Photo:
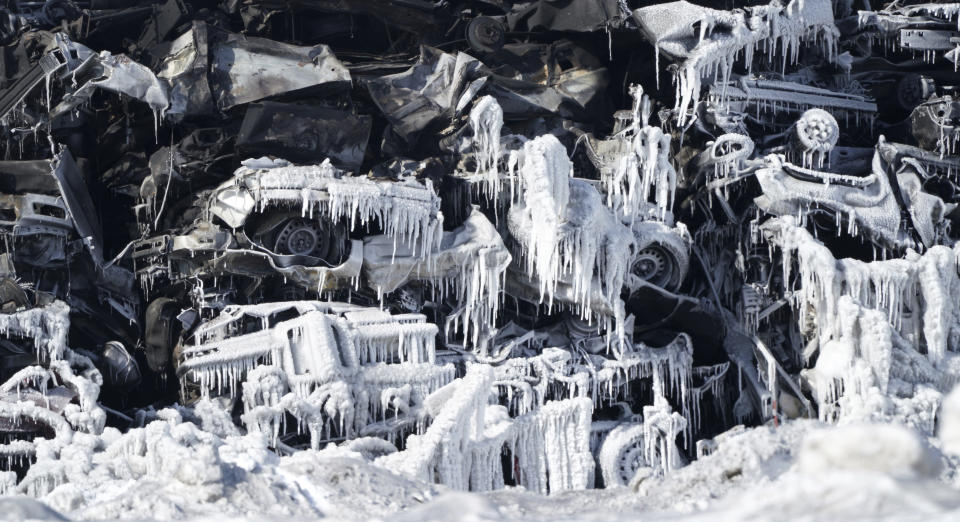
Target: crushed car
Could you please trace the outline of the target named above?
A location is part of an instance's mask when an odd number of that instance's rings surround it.
[[[709,455],[731,430],[812,417],[825,423],[883,419],[933,432],[943,396],[959,378],[960,186],[957,4],[855,4],[822,0],[771,0],[727,9],[690,3],[625,1],[369,0],[62,2],[7,2],[0,12],[0,460],[0,490],[41,496],[77,479],[66,463],[79,447],[91,455],[122,435],[164,432],[184,446],[251,434],[271,452],[289,456],[336,446],[387,470],[455,489],[485,491],[517,486],[539,493],[635,485]]]

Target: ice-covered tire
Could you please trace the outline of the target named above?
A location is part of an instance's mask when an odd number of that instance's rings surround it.
[[[631,273],[637,277],[651,284],[672,292],[676,291],[684,281],[689,265],[689,246],[677,230],[655,222],[642,222],[634,225],[633,230],[637,243],[638,250],[631,266]]]
[[[608,434],[601,445],[598,455],[599,464],[603,480],[606,487],[621,486],[627,486],[633,478],[637,471],[647,465],[643,455],[643,425],[638,423],[620,424]]]

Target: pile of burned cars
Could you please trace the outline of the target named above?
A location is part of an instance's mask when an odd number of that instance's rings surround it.
[[[339,444],[395,471],[460,489],[489,490],[516,484],[541,493],[629,484],[634,478],[666,473],[713,450],[715,437],[734,427],[797,419],[896,418],[931,432],[941,396],[957,378],[960,341],[957,205],[960,201],[959,4],[893,4],[860,11],[850,2],[800,0],[723,4],[594,0],[336,1],[12,1],[0,13],[0,230],[1,347],[0,427],[5,486],[36,494],[35,439],[56,454],[78,435],[139,428],[165,408],[216,407],[240,433],[261,433],[281,455]]]

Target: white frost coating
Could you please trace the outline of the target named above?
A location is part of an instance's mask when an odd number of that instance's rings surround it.
[[[822,420],[873,419],[879,415],[903,420],[926,432],[932,431],[934,415],[941,395],[936,389],[944,382],[943,372],[952,358],[948,356],[960,349],[960,319],[952,303],[960,285],[956,271],[958,251],[942,246],[933,247],[922,256],[911,252],[903,259],[866,263],[851,259],[835,260],[828,249],[795,224],[793,218],[776,218],[762,226],[772,243],[783,249],[784,280],[790,281],[791,266],[797,261],[799,286],[793,294],[801,331],[810,336],[819,352],[816,367],[803,372],[815,393]]]
[[[878,108],[876,103],[866,96],[786,81],[743,76],[733,81],[715,83],[710,89],[706,99],[723,113],[730,112],[752,115],[759,119],[763,115],[777,116],[784,113],[800,116],[802,112],[814,109],[824,109],[837,118],[842,118],[846,124],[858,124],[865,123],[872,128]]]
[[[69,328],[69,307],[61,301],[56,301],[45,307],[41,308],[35,308],[10,314],[0,314],[0,334],[5,336],[16,335],[33,339],[39,356],[41,360],[56,360],[62,357],[66,348],[66,341]]]
[[[654,405],[643,407],[643,452],[645,461],[661,473],[667,473],[683,465],[683,461],[676,443],[677,436],[686,430],[688,424],[685,418],[678,413],[673,411],[666,399],[658,391],[655,379],[654,394]]]
[[[459,309],[448,315],[445,335],[461,329],[465,344],[477,344],[480,336],[494,327],[502,298],[502,280],[512,258],[496,228],[479,209],[473,208],[467,220],[457,229],[444,232],[440,245],[424,259],[417,258],[404,246],[398,246],[394,254],[390,239],[385,236],[365,237],[363,251],[363,272],[370,286],[375,287],[380,295],[393,291],[412,278],[431,284],[434,300],[441,301],[451,294],[455,296]]]
[[[631,124],[614,137],[624,143],[624,148],[630,152],[620,155],[611,177],[601,180],[606,186],[608,204],[615,208],[619,207],[621,212],[631,223],[641,216],[641,210],[645,209],[652,190],[654,195],[654,199],[661,221],[673,208],[677,178],[677,174],[670,162],[670,135],[664,133],[660,127],[649,126],[649,118],[652,110],[649,98],[643,92],[642,87],[635,85],[629,90],[634,100]]]
[[[440,200],[428,179],[422,183],[410,177],[397,181],[377,181],[364,177],[345,175],[325,160],[320,165],[304,166],[283,165],[267,168],[240,167],[234,174],[234,179],[223,183],[214,193],[209,204],[210,212],[232,227],[242,226],[249,214],[256,209],[262,211],[270,205],[283,205],[300,208],[304,217],[335,221],[348,220],[351,231],[358,226],[369,226],[375,218],[382,225],[385,234],[403,242],[422,257],[428,255],[441,241],[443,216],[440,210]]]
[[[882,244],[908,248],[918,248],[918,242],[901,224],[900,207],[886,171],[885,152],[889,147],[881,135],[871,162],[871,173],[865,176],[846,175],[808,169],[787,162],[782,155],[770,154],[763,159],[763,166],[755,171],[763,193],[754,200],[760,209],[776,216],[796,216],[804,226],[813,209],[823,207],[836,215],[838,234],[844,224],[849,235],[862,234]],[[896,179],[906,203],[912,207],[912,219],[922,244],[935,243],[935,228],[942,219],[946,211],[945,203],[939,197],[921,190],[921,183],[916,173],[905,170],[897,175]]]
[[[791,137],[793,146],[800,155],[800,164],[806,168],[815,168],[822,169],[825,164],[829,164],[830,153],[838,142],[840,131],[836,119],[828,112],[821,109],[810,109],[805,112],[792,127]]]
[[[199,384],[201,395],[223,394],[233,397],[242,389],[244,412],[242,419],[250,432],[262,432],[275,441],[282,429],[286,413],[292,414],[310,433],[312,447],[318,448],[322,440],[337,434],[350,436],[385,418],[384,396],[406,386],[410,388],[404,402],[405,412],[410,413],[432,392],[454,379],[454,366],[435,364],[435,339],[438,329],[419,314],[392,315],[381,310],[340,303],[304,301],[226,307],[219,317],[197,328],[193,344],[182,349],[178,370],[183,388],[192,383]],[[259,324],[260,330],[238,336],[240,325]],[[386,404],[398,414],[397,403],[389,399]]]
[[[829,61],[836,61],[839,32],[834,24],[832,4],[826,0],[792,0],[785,8],[775,1],[769,5],[749,7],[742,10],[724,11],[703,8],[698,44],[686,54],[675,75],[678,122],[681,126],[686,122],[688,110],[696,111],[701,87],[701,79],[711,75],[714,81],[728,82],[738,55],[742,53],[748,68],[752,65],[754,52],[760,47],[770,58],[779,51],[783,57],[783,66],[797,60],[801,43],[811,41],[819,43]],[[713,33],[714,28],[722,25],[730,31]],[[672,35],[663,35],[655,45],[658,50],[662,42]],[[682,27],[681,30],[688,31],[690,27]]]
[[[960,317],[950,296],[955,296],[960,289],[960,279],[955,268],[960,252],[959,247],[934,246],[922,255],[911,253],[905,258],[867,263],[852,259],[836,260],[827,248],[804,229],[797,226],[794,218],[786,216],[764,223],[763,228],[769,239],[783,250],[784,279],[789,282],[794,255],[798,263],[800,288],[793,294],[798,310],[816,310],[816,334],[821,345],[841,334],[836,307],[840,296],[849,295],[862,306],[883,311],[887,322],[906,339],[911,339],[918,352],[922,341],[930,361],[937,365],[948,351],[960,351]],[[923,312],[913,314],[910,321],[903,320],[906,309]],[[922,332],[922,337],[914,334],[914,330]]]
[[[634,477],[635,468],[645,467],[649,464],[645,461],[644,450],[644,428],[642,424],[626,422],[620,422],[605,437],[597,455],[598,464],[601,471],[604,486],[608,488],[627,485]]]
[[[484,416],[488,393],[493,381],[493,370],[485,366],[471,366],[464,378],[456,380],[437,392],[436,398],[443,401],[442,405],[432,405],[429,397],[426,404],[429,409],[437,408],[432,424],[424,434],[409,436],[404,451],[382,457],[374,461],[379,465],[428,482],[437,482],[455,489],[469,490],[470,450],[470,441],[481,437],[484,429]]]
[[[538,281],[540,300],[552,308],[558,287],[563,283],[572,287],[572,303],[582,319],[591,320],[594,304],[598,295],[614,313],[617,327],[618,349],[623,343],[623,305],[619,297],[635,248],[635,240],[631,231],[614,217],[594,187],[583,181],[571,179],[572,165],[562,144],[553,135],[544,135],[525,143],[518,167],[523,192],[521,204],[515,203],[508,213],[508,227],[521,248],[527,277]]]
[[[469,120],[474,133],[473,141],[476,157],[476,173],[484,182],[486,198],[493,200],[495,206],[501,187],[499,167],[499,162],[501,154],[500,135],[503,124],[503,111],[493,96],[484,96],[476,104],[470,113]]]
[[[107,416],[97,403],[102,377],[88,358],[76,353],[66,346],[66,336],[69,329],[69,307],[61,301],[55,301],[49,305],[9,314],[0,314],[0,328],[4,336],[15,335],[33,340],[38,352],[38,358],[47,367],[29,366],[18,371],[0,386],[0,417],[6,425],[22,426],[26,432],[43,431],[53,433],[53,439],[13,440],[0,445],[0,458],[5,459],[8,465],[14,462],[24,464],[37,454],[39,446],[46,444],[50,451],[58,451],[72,441],[75,432],[98,434],[102,432]],[[50,395],[51,387],[60,386],[61,393]]]
[[[594,464],[589,445],[590,421],[593,405],[589,399],[582,398],[548,402],[536,412],[527,413],[511,420],[502,406],[488,406],[487,399],[494,381],[493,369],[484,365],[473,365],[468,368],[467,375],[443,388],[426,400],[425,407],[435,415],[431,427],[421,435],[411,435],[407,440],[407,450],[376,459],[377,464],[429,482],[437,482],[455,489],[480,491],[503,488],[504,480],[501,457],[505,449],[517,459],[513,478],[524,488],[544,493],[588,488],[593,480]]]

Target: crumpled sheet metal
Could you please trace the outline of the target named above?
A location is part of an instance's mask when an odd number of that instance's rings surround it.
[[[351,83],[350,73],[326,45],[309,47],[292,45],[256,37],[247,37],[225,31],[201,22],[195,22],[190,30],[173,41],[170,52],[161,61],[158,76],[168,84],[171,95],[171,114],[186,116],[211,113],[214,109],[224,110],[279,94],[308,89],[314,94],[325,95],[349,90]]]
[[[955,38],[959,9],[953,4],[909,5],[861,14],[852,2],[778,1],[724,10],[682,2],[599,0],[388,0],[86,2],[12,3],[0,17],[0,218],[6,249],[0,253],[0,319],[12,337],[0,337],[3,371],[41,374],[49,369],[29,343],[36,311],[50,302],[71,324],[39,340],[45,353],[80,354],[68,362],[84,372],[90,394],[67,398],[51,388],[50,428],[68,438],[73,429],[138,428],[146,418],[184,419],[216,409],[225,433],[259,432],[280,453],[338,443],[386,466],[394,462],[453,488],[494,489],[515,485],[542,492],[616,484],[671,471],[726,428],[815,415],[834,421],[838,405],[872,389],[864,404],[914,408],[931,431],[937,397],[915,409],[914,389],[936,395],[957,380],[947,352],[960,350],[957,265],[960,191]],[[840,265],[859,268],[857,299],[812,299],[851,283],[829,278]],[[833,356],[859,353],[870,371],[822,377]],[[63,463],[46,460],[19,488],[48,490],[60,482],[40,474]],[[14,396],[0,392],[0,421],[26,418]],[[876,333],[876,339],[849,339],[858,329]],[[157,414],[150,406],[189,405]],[[236,422],[226,405],[245,409]]]
[[[75,90],[64,97],[63,101],[51,110],[50,117],[65,113],[88,101],[96,89],[102,88],[112,92],[129,96],[147,103],[160,118],[170,105],[167,88],[150,69],[124,55],[114,55],[106,50],[97,54],[85,46],[70,40],[62,34],[57,37],[57,42],[63,55],[72,57],[68,61],[69,72],[74,78],[81,77],[91,78]]]
[[[514,31],[527,30],[527,31],[542,30],[580,32],[590,32],[608,30],[614,25],[618,24],[623,14],[621,7],[622,3],[617,0],[538,0],[520,6],[506,16],[510,29]]]
[[[351,171],[359,171],[363,160],[372,127],[372,117],[365,115],[357,115],[350,112],[336,109],[270,102],[253,104],[248,108],[237,136],[236,147],[245,155],[253,157],[269,154],[280,156],[297,163],[319,163],[328,158],[338,167]]]
[[[404,72],[367,80],[365,85],[372,99],[396,132],[408,142],[414,141],[419,133],[444,116],[451,117],[456,110],[465,106],[486,79],[477,76],[477,69],[483,64],[463,51],[455,55],[442,52],[433,48],[421,47],[418,63]]]
[[[502,273],[510,263],[511,257],[494,225],[480,212],[475,208],[463,225],[452,231],[444,233],[440,246],[425,259],[415,255],[410,249],[400,246],[395,248],[392,239],[382,235],[365,238],[363,246],[363,273],[369,284],[384,293],[390,293],[412,279],[442,284],[446,281],[459,279],[465,267],[474,262],[478,256],[484,256],[487,260],[484,264],[498,273]]]
[[[917,247],[905,226],[912,226],[918,231],[923,245],[932,245],[935,239],[935,225],[943,219],[948,208],[941,198],[921,191],[921,181],[916,172],[898,171],[895,179],[911,210],[912,222],[906,225],[902,221],[901,208],[891,187],[891,181],[887,173],[887,163],[892,160],[889,149],[884,150],[882,140],[871,163],[871,174],[861,177],[843,175],[812,170],[788,163],[775,156],[767,156],[766,166],[757,170],[756,176],[764,193],[754,200],[760,208],[773,215],[805,215],[817,206],[826,207],[847,221],[848,233],[869,235],[890,246]]]
[[[321,95],[344,91],[350,87],[351,79],[349,71],[334,55],[328,46],[322,45],[311,47],[295,46],[261,38],[247,37],[231,33],[214,35],[212,48],[209,52],[212,89],[218,108],[222,110],[277,94],[310,88]]]

